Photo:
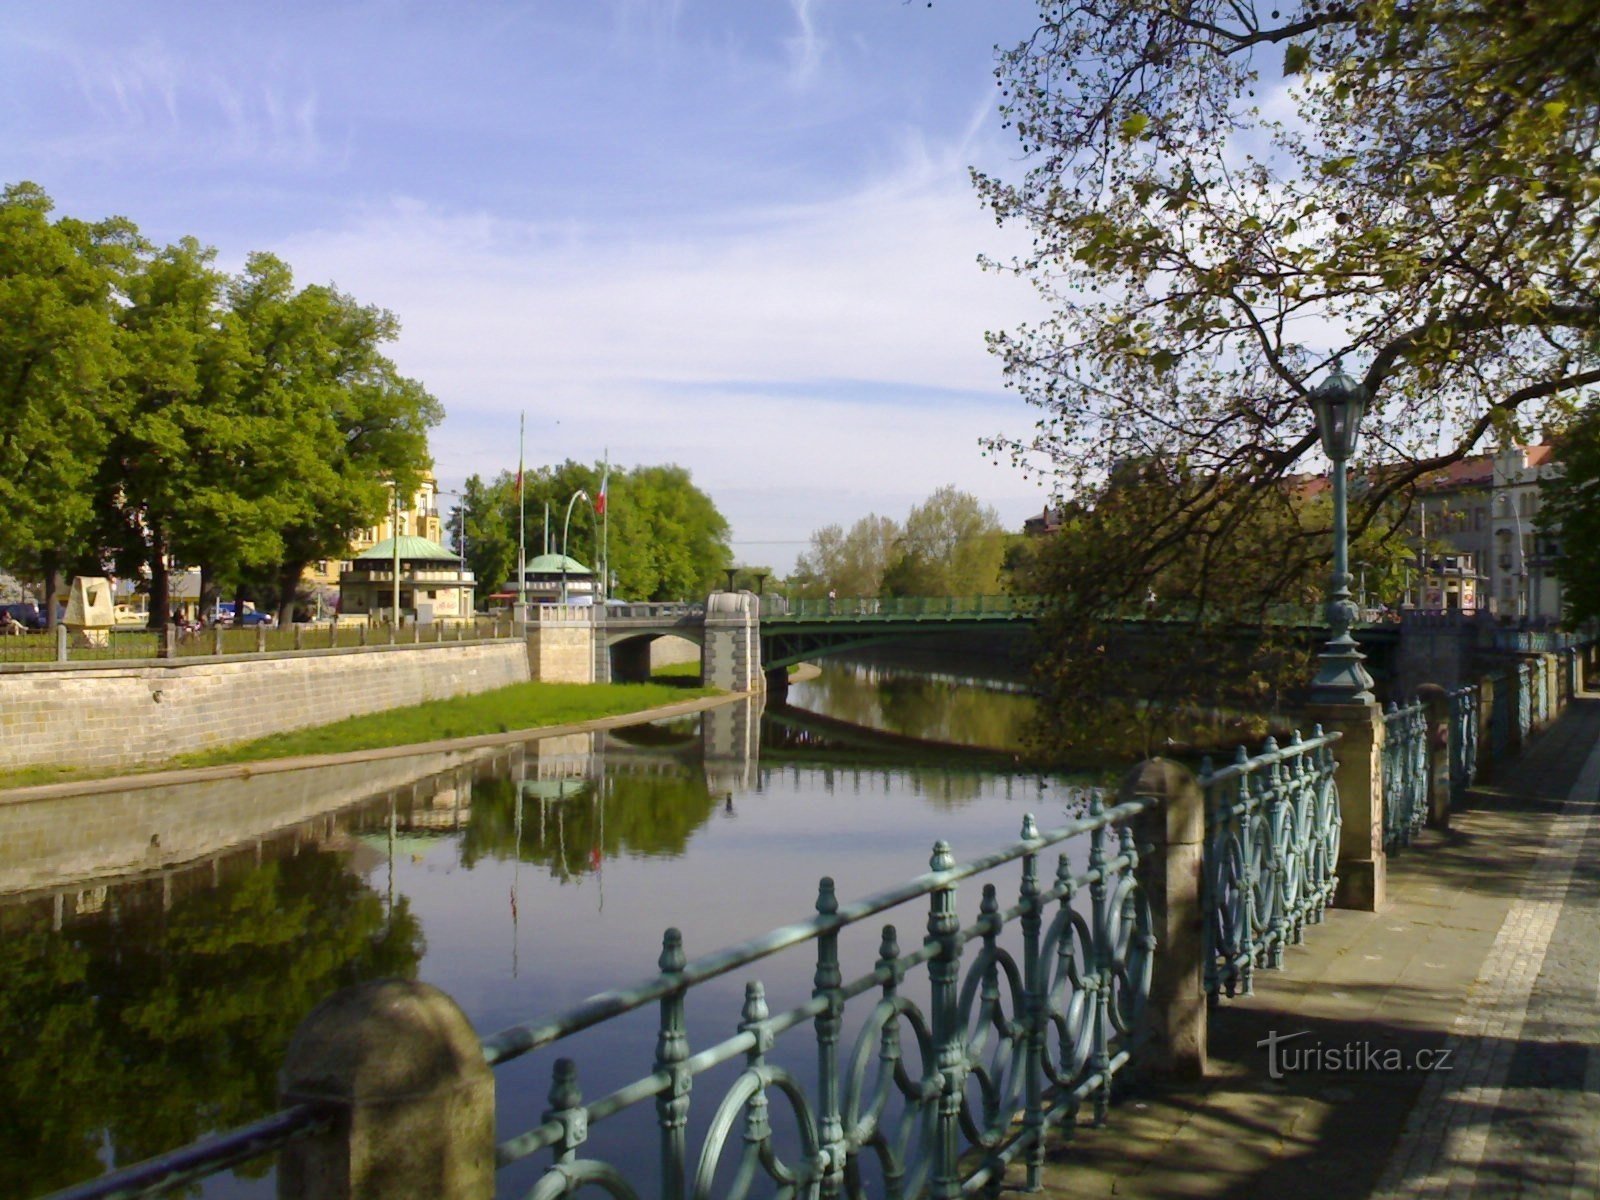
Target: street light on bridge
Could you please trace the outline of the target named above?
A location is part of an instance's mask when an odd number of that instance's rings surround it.
[[[1333,526],[1334,553],[1329,595],[1325,611],[1331,635],[1319,657],[1321,665],[1312,684],[1311,701],[1320,704],[1371,704],[1373,680],[1363,665],[1364,658],[1349,630],[1359,614],[1349,591],[1346,465],[1356,450],[1361,419],[1369,398],[1367,389],[1342,371],[1339,359],[1334,360],[1329,376],[1310,394],[1323,450],[1332,464],[1331,477],[1334,509]]]

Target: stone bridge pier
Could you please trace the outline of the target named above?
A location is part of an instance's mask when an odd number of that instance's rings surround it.
[[[703,763],[708,789],[713,796],[728,797],[754,790],[759,764],[760,729],[763,700],[759,694],[707,709],[702,715],[702,737]]]
[[[704,685],[732,691],[761,691],[766,685],[761,663],[759,598],[750,592],[718,592],[711,594],[706,603],[702,657],[702,681]]]

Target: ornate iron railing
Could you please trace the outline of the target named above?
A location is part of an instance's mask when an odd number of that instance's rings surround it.
[[[1385,716],[1385,736],[1381,765],[1384,820],[1384,843],[1386,850],[1408,845],[1425,824],[1428,816],[1429,771],[1427,738],[1428,724],[1425,708],[1419,700],[1404,707],[1391,703]]]
[[[1534,713],[1533,700],[1533,664],[1524,661],[1516,667],[1513,676],[1513,684],[1515,691],[1516,724],[1519,744],[1525,743],[1533,728]]]
[[[955,597],[800,597],[789,600],[786,612],[763,612],[763,620],[835,618],[855,619],[953,616],[994,618],[998,619],[1035,615],[1040,609],[1040,599],[1034,596],[990,595]]]
[[[1489,756],[1492,761],[1501,761],[1509,753],[1514,703],[1514,672],[1507,670],[1490,677],[1484,684],[1489,690],[1490,717],[1489,726]]]
[[[1480,693],[1478,685],[1466,685],[1449,693],[1449,735],[1451,804],[1457,806],[1464,804],[1468,790],[1476,783],[1478,769],[1478,737],[1480,722]]]
[[[1260,755],[1251,758],[1241,745],[1232,764],[1217,770],[1207,758],[1198,780],[1205,794],[1206,832],[1204,894],[1207,946],[1205,989],[1212,995],[1250,993],[1255,967],[1281,968],[1284,946],[1302,942],[1305,926],[1320,923],[1335,891],[1341,825],[1333,748],[1341,734],[1324,734],[1319,725],[1311,738],[1302,740],[1298,732],[1282,747],[1269,737]]]
[[[486,1058],[497,1065],[654,1002],[660,1005],[656,1060],[652,1071],[592,1102],[582,1098],[573,1061],[556,1061],[549,1109],[540,1125],[500,1142],[496,1161],[501,1168],[548,1149],[553,1160],[528,1197],[552,1200],[591,1184],[621,1200],[642,1194],[624,1165],[581,1157],[591,1127],[634,1105],[654,1099],[660,1144],[658,1189],[663,1197],[739,1197],[764,1175],[784,1194],[866,1196],[862,1160],[875,1159],[888,1196],[951,1196],[996,1187],[1007,1164],[1021,1156],[1036,1187],[1048,1127],[1074,1118],[1085,1101],[1104,1119],[1113,1078],[1130,1059],[1148,992],[1154,948],[1146,897],[1133,876],[1139,859],[1127,821],[1157,802],[1146,798],[1103,809],[1096,799],[1088,816],[1043,836],[1028,817],[1020,842],[958,867],[946,842],[935,846],[930,872],[896,888],[841,907],[830,879],[822,880],[814,918],[690,962],[677,930],[666,931],[658,974],[635,988],[601,994],[549,1020],[505,1030],[484,1041]],[[685,1006],[694,987],[807,941],[817,944],[812,998],[774,1015],[759,982],[747,983],[744,1005],[730,1037],[695,1052],[688,1043]],[[922,896],[930,899],[926,936],[915,950],[902,952],[895,926],[885,926],[873,968],[846,981],[838,948],[840,930]],[[691,1154],[687,1127],[693,1080],[715,1067],[741,1060],[744,1067],[720,1099],[697,1154]],[[962,928],[956,909],[957,882],[1018,860],[1023,864],[1017,901],[1003,908],[995,885],[985,885],[977,922]],[[781,1036],[808,1021],[814,1024],[819,1077],[810,1091],[772,1055]],[[1087,866],[1074,872],[1063,853],[1052,881],[1039,878],[1039,852],[1081,835],[1089,836]],[[877,996],[841,1070],[841,1029],[849,1000]],[[773,1091],[786,1100],[796,1157],[784,1162],[768,1108]],[[926,1012],[902,989],[907,977],[926,964],[931,998]],[[998,940],[1013,921],[1021,926],[1020,960]],[[978,952],[966,966],[963,951],[975,942]]]

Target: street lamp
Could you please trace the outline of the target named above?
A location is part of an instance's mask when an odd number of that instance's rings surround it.
[[[586,491],[581,488],[574,492],[570,498],[566,511],[563,527],[562,544],[562,573],[560,597],[563,605],[567,603],[568,597],[567,572],[567,552],[568,536],[573,505],[581,497],[587,502],[589,497]]]
[[[1311,398],[1323,451],[1330,461],[1334,509],[1333,530],[1334,552],[1329,594],[1325,612],[1331,635],[1319,657],[1321,665],[1312,684],[1311,701],[1318,704],[1370,704],[1374,699],[1372,692],[1373,681],[1363,665],[1364,657],[1349,630],[1359,614],[1349,591],[1346,464],[1356,451],[1360,421],[1369,397],[1365,388],[1343,372],[1339,360],[1335,359],[1328,377],[1312,391]]]

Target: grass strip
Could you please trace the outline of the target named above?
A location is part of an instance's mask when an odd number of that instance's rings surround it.
[[[418,705],[357,716],[327,725],[297,730],[185,754],[160,763],[112,769],[37,766],[0,773],[0,789],[182,768],[234,764],[279,758],[383,748],[440,740],[560,725],[635,712],[717,693],[717,689],[669,684],[588,684],[526,683],[482,693],[426,702]]]

